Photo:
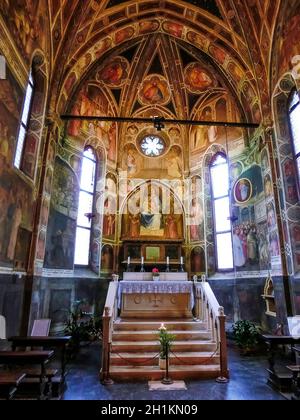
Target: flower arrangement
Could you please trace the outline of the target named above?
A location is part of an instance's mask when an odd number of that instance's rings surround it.
[[[160,273],[158,269],[156,268],[155,267],[152,271],[153,277],[159,277]]]
[[[175,335],[169,333],[167,329],[163,323],[162,325],[159,329],[159,333],[160,351],[160,359],[165,360],[168,354],[170,353],[171,347],[176,338]]]

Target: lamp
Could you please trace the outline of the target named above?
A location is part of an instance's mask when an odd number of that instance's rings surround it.
[[[165,121],[164,117],[160,117],[157,116],[153,117],[154,127],[155,128],[157,129],[157,131],[163,131],[161,130],[165,128],[164,120]]]

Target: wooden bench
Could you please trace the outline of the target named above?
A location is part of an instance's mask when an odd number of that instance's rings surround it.
[[[8,341],[12,343],[12,350],[16,351],[17,348],[22,347],[27,347],[31,348],[42,347],[45,351],[45,349],[50,350],[48,349],[54,350],[58,349],[62,353],[60,354],[61,362],[61,372],[62,382],[65,382],[66,370],[66,362],[67,364],[66,355],[66,350],[71,338],[70,336],[62,337],[33,337],[10,337]]]
[[[4,398],[7,400],[12,400],[20,384],[24,379],[26,375],[22,373],[18,373],[0,372],[0,398]]]
[[[293,390],[294,394],[292,398],[292,400],[300,400],[300,393],[299,380],[300,370],[300,366],[288,366],[287,369],[292,372],[293,376]]]
[[[292,376],[290,371],[285,366],[283,367],[284,371],[280,371],[277,366],[276,357],[279,351],[279,346],[291,346],[292,348],[300,344],[300,338],[296,338],[292,336],[282,336],[262,335],[262,339],[267,343],[269,352],[269,367],[268,371],[269,375],[268,383],[277,390],[284,392],[290,392],[292,385]]]
[[[12,369],[18,366],[24,366],[24,375],[26,372],[26,366],[30,366],[39,365],[40,367],[39,371],[40,375],[38,379],[39,387],[39,399],[43,400],[52,396],[50,395],[46,395],[46,385],[48,381],[46,373],[46,367],[54,355],[54,351],[40,351],[18,352],[10,352],[6,351],[4,352],[0,352],[0,364],[6,365],[8,368]]]

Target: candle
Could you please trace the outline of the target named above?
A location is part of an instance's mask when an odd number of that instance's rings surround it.
[[[131,259],[129,255],[128,260],[128,265],[130,265]]]
[[[144,257],[142,257],[141,261],[142,259],[142,265],[144,265]]]
[[[162,323],[160,328],[158,329],[161,331],[165,331],[168,329],[166,328],[164,323]]]
[[[182,266],[184,263],[183,257],[181,257],[181,261],[180,259],[181,263]]]
[[[167,257],[167,265],[171,264],[170,263],[170,259],[171,258]]]

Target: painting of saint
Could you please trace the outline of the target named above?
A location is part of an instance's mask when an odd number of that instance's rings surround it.
[[[267,198],[271,197],[273,191],[271,178],[269,174],[265,176],[264,185],[265,194]]]
[[[178,231],[177,222],[174,215],[170,214],[166,216],[166,238],[173,240],[175,240],[179,238]]]
[[[142,105],[166,105],[170,101],[171,95],[170,89],[167,82],[163,76],[157,75],[153,75],[147,77],[142,84],[139,93],[139,99]]]
[[[159,21],[155,20],[151,20],[153,21],[148,21],[140,22],[139,26],[140,32],[140,34],[146,34],[148,33],[157,31],[160,25]]]
[[[114,262],[113,261],[114,255],[112,246],[106,245],[104,247],[103,245],[101,256],[101,271],[108,272],[112,272],[113,270],[113,266]]]
[[[116,45],[117,45],[124,42],[125,41],[131,39],[133,36],[135,31],[133,27],[127,27],[117,32],[115,36],[115,41]]]
[[[267,223],[269,228],[272,229],[275,227],[276,227],[276,220],[274,204],[272,202],[267,205]]]
[[[101,80],[106,84],[111,87],[121,87],[124,83],[128,75],[129,63],[125,58],[121,57],[116,57],[113,61],[106,65],[103,69],[99,74],[99,79]]]
[[[200,34],[199,34],[195,32],[190,31],[187,33],[187,37],[188,41],[194,45],[196,45],[202,49],[203,49],[206,43],[206,38]]]
[[[185,82],[188,88],[191,93],[199,93],[204,91],[211,87],[215,86],[216,83],[212,75],[198,63],[191,63],[185,70]]]
[[[129,218],[130,227],[129,230],[129,237],[133,239],[135,238],[139,238],[140,234],[140,217],[137,215],[130,215]]]
[[[278,235],[276,231],[272,233],[271,232],[270,239],[270,245],[271,255],[272,257],[276,257],[280,255],[280,253],[279,240]]]
[[[183,25],[174,22],[168,21],[167,21],[163,23],[163,30],[169,34],[178,38],[181,38],[183,33]]]
[[[198,247],[194,249],[193,250],[191,254],[191,272],[197,274],[204,273],[206,272],[205,253],[203,249],[204,248]]]
[[[182,155],[181,150],[180,148],[175,146],[171,150],[167,157],[167,168],[168,176],[172,177],[173,178],[181,178],[182,176],[182,167],[183,165],[181,157]]]
[[[286,16],[284,22],[282,38],[280,38],[280,47],[279,52],[280,56],[279,63],[281,72],[289,70],[292,57],[299,54],[300,27],[300,9],[299,5],[295,8],[289,8],[289,16]]]
[[[203,230],[203,224],[204,220],[203,209],[200,200],[199,196],[198,198],[193,198],[190,213],[190,231],[191,241],[200,241],[202,236],[201,233]]]
[[[243,238],[243,233],[240,228],[236,228],[233,233],[233,243],[234,259],[234,263],[237,268],[240,268],[245,266],[247,259],[246,259],[244,243]]]
[[[270,165],[269,164],[269,160],[268,153],[266,149],[265,148],[262,152],[261,157],[261,163],[263,171],[267,171],[268,170]]]
[[[234,188],[234,194],[235,200],[237,203],[244,204],[248,202],[251,198],[252,197],[253,189],[251,182],[247,179],[246,178],[239,180],[236,184]]]
[[[162,205],[161,200],[159,194],[159,190],[154,190],[151,195],[151,197],[146,196],[141,204],[141,236],[159,236],[164,237],[164,230],[162,222],[163,222],[162,217]]]
[[[115,225],[116,221],[115,210],[115,204],[110,205],[111,201],[111,200],[107,199],[104,205],[104,209],[103,228],[103,236],[110,238],[113,238],[115,234]]]

